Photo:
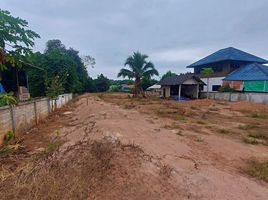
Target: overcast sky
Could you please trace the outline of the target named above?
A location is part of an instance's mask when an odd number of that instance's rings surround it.
[[[72,47],[80,51],[80,55],[90,55],[96,58],[96,67],[88,69],[90,76],[95,77],[101,72],[110,78],[115,78],[119,70],[123,65],[126,58],[138,49],[141,53],[147,54],[161,74],[169,70],[179,73],[189,71],[185,67],[195,61],[219,49],[232,46],[264,58],[268,59],[268,0],[151,0],[36,0],[0,0],[0,8],[11,12],[13,16],[18,16],[28,21],[30,28],[40,34],[41,39],[36,40],[35,50],[44,51],[46,40],[53,39],[59,39],[68,47]]]

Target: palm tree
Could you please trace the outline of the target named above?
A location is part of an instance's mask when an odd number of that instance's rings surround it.
[[[201,72],[201,74],[207,77],[207,97],[208,99],[209,87],[209,76],[214,73],[214,70],[211,68],[203,68]]]
[[[155,75],[159,75],[158,71],[155,68],[152,62],[148,62],[145,60],[149,57],[146,55],[142,54],[139,52],[134,52],[134,54],[133,55],[128,57],[124,65],[129,67],[129,69],[122,68],[118,74],[118,78],[122,76],[123,78],[127,77],[130,79],[135,79],[135,87],[133,93],[134,93],[134,97],[138,97],[139,95],[143,95],[141,96],[145,97],[143,90],[141,86],[141,80],[144,78],[150,78]]]

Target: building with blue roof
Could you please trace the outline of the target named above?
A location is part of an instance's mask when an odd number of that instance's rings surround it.
[[[263,65],[258,63],[253,63],[242,67],[233,72],[223,79],[223,83],[224,85],[228,85],[234,89],[237,90],[251,92],[268,92],[268,66]]]
[[[258,64],[263,64],[268,63],[268,61],[264,59],[243,51],[232,47],[227,47],[229,48],[222,49],[205,57],[190,65],[186,67],[188,68],[192,68],[194,69],[194,73],[195,75],[200,77],[202,81],[206,83],[209,87],[209,91],[218,91],[220,87],[221,87],[223,82],[222,80],[231,73],[236,70],[244,66],[255,63]],[[208,76],[202,75],[201,71],[205,68],[212,68],[214,72],[214,73]],[[209,77],[210,84],[207,84],[207,77]],[[205,91],[207,86],[204,86]]]

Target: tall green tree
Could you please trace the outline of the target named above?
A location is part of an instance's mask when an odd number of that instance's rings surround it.
[[[21,67],[23,63],[27,62],[27,58],[32,54],[32,48],[34,45],[34,39],[41,37],[35,32],[29,29],[28,28],[28,22],[18,17],[13,17],[10,12],[6,11],[0,9],[0,82],[2,79],[2,71],[8,68],[6,64],[7,63],[14,67]]]
[[[209,87],[209,76],[214,73],[214,70],[211,68],[204,68],[201,70],[201,74],[205,76],[207,79],[207,97],[208,99]]]
[[[176,73],[174,73],[169,70],[170,71],[167,71],[163,76],[162,74],[161,80],[162,80],[167,77],[170,77],[176,75]]]
[[[50,83],[58,76],[60,77],[59,82],[60,80],[64,90],[63,92],[70,93],[68,92],[80,93],[94,90],[94,88],[87,88],[93,86],[92,80],[89,78],[87,70],[86,65],[83,60],[79,55],[79,51],[72,48],[66,49],[65,45],[59,40],[49,40],[47,43],[46,49],[44,53],[36,53],[31,57],[35,65],[40,66],[44,69],[44,72],[41,72],[36,69],[32,68],[28,70],[31,95],[36,96],[44,96],[47,86],[43,83]]]
[[[97,92],[104,92],[109,90],[110,84],[110,80],[102,74],[101,74],[97,77],[98,78],[94,80],[94,84],[96,88]]]
[[[155,68],[152,62],[148,62],[147,60],[148,56],[139,52],[135,52],[133,55],[128,57],[124,65],[129,67],[129,69],[123,68],[122,68],[118,74],[118,77],[127,77],[130,79],[134,79],[135,84],[134,93],[134,97],[137,97],[141,95],[144,97],[145,95],[142,88],[141,80],[144,78],[149,78],[155,75],[159,75],[158,71]]]

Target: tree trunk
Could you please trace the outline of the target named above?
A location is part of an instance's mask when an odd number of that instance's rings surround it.
[[[140,97],[139,96],[145,97],[145,95],[141,86],[141,82],[139,78],[136,78],[135,82],[134,93],[133,91],[134,95],[132,96],[136,97]]]

